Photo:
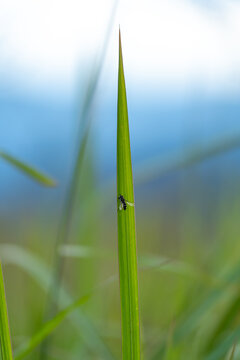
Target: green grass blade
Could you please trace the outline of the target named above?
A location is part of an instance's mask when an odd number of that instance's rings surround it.
[[[8,318],[7,307],[5,293],[3,276],[1,262],[0,265],[0,338],[1,348],[2,360],[13,360],[11,344],[10,333]]]
[[[233,360],[234,358],[234,356],[236,348],[236,344],[234,344],[232,348],[232,350],[230,354],[229,360]]]
[[[215,278],[204,272],[200,269],[186,262],[156,255],[144,255],[138,254],[138,265],[139,271],[151,270],[156,271],[179,275],[185,277],[191,278],[197,281],[202,282],[213,285],[215,284],[219,284],[219,281]],[[72,244],[64,245],[59,247],[58,251],[61,256],[69,258],[78,259],[87,258],[85,259],[96,258],[100,258],[108,260],[112,260],[114,256],[113,251],[108,251],[100,249],[96,247],[85,246]]]
[[[89,298],[89,296],[84,296],[79,299],[64,309],[59,312],[56,316],[43,325],[43,326],[37,334],[36,334],[23,344],[22,344],[20,348],[16,350],[15,355],[15,360],[21,360],[23,359],[37,346],[49,335],[53,332],[56,328],[66,317],[68,315],[86,302]]]
[[[204,295],[199,297],[196,303],[194,303],[193,307],[186,311],[180,319],[174,331],[172,343],[174,345],[182,343],[186,339],[193,334],[200,325],[202,318],[208,314],[213,313],[214,309],[223,296],[229,291],[231,295],[232,286],[237,283],[240,275],[240,268],[237,263],[237,266],[231,269],[225,274],[215,279],[216,283],[214,287]],[[229,334],[228,328],[226,334],[223,334],[223,337],[216,342],[214,349],[210,353],[206,354],[206,348],[203,348],[201,356],[205,360],[220,360],[225,355],[232,345],[238,339],[234,336],[240,333],[240,327],[237,328]],[[157,360],[161,358],[166,348],[166,344],[162,343],[158,348],[154,355],[151,356],[151,360]]]
[[[196,165],[209,159],[226,153],[238,149],[240,146],[240,134],[234,135],[236,134],[220,139],[211,140],[213,141],[204,147],[200,144],[194,146],[184,150],[184,152],[179,153],[179,151],[174,154],[170,155],[164,159],[162,156],[157,156],[151,160],[147,160],[145,163],[140,165],[136,170],[136,183],[137,185],[149,182],[155,179],[160,178],[168,174],[173,172],[191,167]]]
[[[92,112],[94,105],[94,101],[96,97],[96,92],[100,77],[112,28],[114,21],[118,0],[114,0],[113,6],[104,42],[99,60],[92,72],[92,74],[87,87],[80,114],[81,124],[78,135],[78,147],[73,170],[70,181],[69,188],[66,195],[65,205],[62,213],[61,220],[56,241],[56,248],[67,243],[71,227],[76,205],[77,194],[79,189],[79,181],[82,173],[83,163],[86,151],[92,120]],[[50,288],[48,296],[50,300],[45,310],[44,318],[46,319],[50,318],[55,314],[56,304],[51,302],[51,298],[59,298],[59,289],[61,285],[64,266],[64,258],[59,257],[56,250],[56,255],[53,261],[53,272],[51,288]],[[105,344],[101,340],[100,349],[98,350],[103,351],[104,358],[109,359],[113,359],[112,355]],[[41,353],[40,360],[45,359],[46,348],[50,347],[50,339],[48,339],[48,343],[43,343]]]
[[[21,161],[10,155],[6,153],[1,151],[0,153],[0,157],[24,173],[28,176],[45,186],[52,187],[56,186],[56,181],[46,175],[45,175],[32,167]]]
[[[203,359],[206,360],[220,360],[224,358],[229,350],[230,349],[231,349],[238,340],[240,335],[240,327],[238,327],[235,331],[228,335],[223,338],[222,340],[210,354]]]
[[[209,340],[206,346],[205,352],[207,353],[212,352],[219,340],[224,334],[228,329],[234,329],[238,323],[237,319],[238,319],[239,310],[240,306],[240,297],[238,293],[237,295],[232,301],[224,313],[219,322],[215,330]]]
[[[63,245],[59,247],[58,251],[61,256],[73,258],[80,258],[78,259],[85,258],[107,258],[112,259],[113,255],[114,255],[112,251],[106,252],[108,251],[103,251],[103,250],[96,247],[85,246],[81,245],[70,244],[68,245]]]
[[[7,264],[13,264],[26,272],[44,291],[48,290],[51,283],[51,272],[49,267],[36,255],[20,246],[9,244],[0,244],[0,251],[3,262]],[[86,347],[94,353],[102,354],[101,355],[103,359],[112,359],[114,358],[109,351],[99,334],[90,320],[84,312],[79,308],[76,314],[70,314],[69,319],[74,326],[77,333]],[[61,295],[59,303],[60,306],[67,306],[74,301],[63,285],[61,287]],[[56,301],[56,299],[52,297],[51,301]]]
[[[140,359],[140,341],[139,320],[138,297],[138,283],[137,266],[136,243],[135,216],[135,207],[127,205],[127,210],[118,210],[118,238],[119,260],[120,290],[122,318],[122,354],[124,360],[132,359]],[[134,196],[131,157],[128,118],[127,102],[125,84],[120,33],[119,34],[119,64],[118,83],[117,136],[117,196],[121,195],[129,202],[134,203]],[[120,205],[118,200],[118,206]]]

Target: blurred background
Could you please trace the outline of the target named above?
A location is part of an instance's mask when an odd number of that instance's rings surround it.
[[[201,1],[181,0],[118,0],[60,1],[0,0],[0,149],[12,155],[57,179],[57,188],[44,188],[30,179],[0,158],[0,216],[1,232],[0,256],[3,261],[13,345],[15,349],[23,342],[37,332],[49,311],[49,286],[58,260],[65,262],[62,285],[69,296],[65,303],[91,292],[91,299],[73,317],[63,322],[54,333],[51,345],[42,356],[40,346],[27,358],[56,359],[121,359],[121,334],[118,277],[116,203],[116,147],[118,31],[121,26],[125,75],[127,90],[135,192],[139,264],[140,309],[142,325],[143,350],[146,359],[208,359],[223,337],[233,339],[213,359],[222,359],[236,342],[235,329],[239,335],[238,292],[236,277],[239,273],[240,195],[240,100],[240,3],[236,0]]]

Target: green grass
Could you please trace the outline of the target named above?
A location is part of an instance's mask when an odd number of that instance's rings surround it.
[[[118,1],[114,0],[111,14],[99,59],[90,75],[86,88],[79,116],[79,129],[77,139],[77,147],[76,156],[68,188],[66,193],[64,206],[63,206],[61,218],[55,243],[55,248],[53,262],[52,280],[48,293],[48,299],[44,314],[44,320],[51,318],[56,314],[58,301],[62,284],[65,265],[65,261],[64,257],[59,256],[58,248],[68,243],[73,223],[74,215],[80,211],[77,202],[84,164],[84,160],[86,155],[86,151],[93,119],[92,112],[96,96],[96,92],[104,61],[111,31],[113,24]],[[87,317],[82,314],[84,318],[82,332],[86,334],[83,338],[85,342],[89,333],[91,338],[87,339],[87,345],[97,347],[102,356],[107,359],[112,360],[111,353],[89,321]],[[48,350],[51,346],[51,338],[42,343],[40,359],[46,359]]]
[[[0,152],[0,157],[22,172],[29,177],[38,182],[42,185],[50,187],[52,187],[56,186],[56,181],[44,174],[38,170],[27,164],[12,156],[5,152],[1,151]]]
[[[9,265],[13,265],[25,272],[27,276],[31,277],[32,281],[38,285],[43,291],[47,292],[51,283],[51,270],[47,264],[38,256],[28,250],[16,245],[4,244],[0,244],[0,252],[4,262]],[[93,346],[100,354],[106,354],[105,359],[108,354],[101,339],[88,318],[79,308],[76,314],[71,314],[68,318],[75,331],[90,350]],[[50,336],[55,328],[55,325],[59,325],[59,320],[62,321],[72,310],[72,306],[78,306],[78,301],[76,304],[64,285],[60,290],[61,295],[59,302],[60,307],[68,308],[67,310],[58,310],[56,315],[48,321],[46,323],[46,327],[42,324],[42,330],[25,345],[22,344],[18,347],[22,348],[23,345],[28,351],[33,348],[32,343],[33,341],[34,347],[38,345],[40,341],[44,340],[48,336]],[[51,300],[56,302],[56,299],[53,293],[51,293],[52,298]],[[81,299],[80,302],[82,304]]]
[[[5,291],[4,284],[2,269],[1,262],[0,265],[0,342],[1,348],[2,360],[11,360],[13,359],[12,352],[10,334],[10,333],[7,308]]]
[[[239,314],[240,303],[239,292],[240,267],[239,263],[240,245],[239,239],[240,189],[239,174],[233,173],[218,174],[221,185],[214,203],[209,203],[207,189],[199,172],[193,165],[239,147],[239,135],[209,143],[205,149],[198,146],[194,149],[186,148],[180,156],[161,158],[143,165],[139,172],[135,172],[135,189],[138,195],[136,206],[134,196],[127,102],[121,43],[119,49],[118,116],[117,133],[117,192],[110,186],[98,186],[94,175],[97,165],[97,158],[94,154],[94,138],[89,137],[89,116],[95,95],[103,59],[91,77],[81,115],[84,125],[80,140],[71,184],[63,210],[59,242],[54,243],[55,233],[59,220],[57,211],[40,211],[36,214],[26,210],[18,214],[2,215],[0,254],[4,267],[13,352],[16,360],[24,359],[31,360],[39,359],[39,347],[51,334],[52,338],[47,353],[40,352],[44,359],[59,360],[104,360],[108,359],[139,360],[143,352],[145,360],[236,360],[239,356],[240,319]],[[1,360],[12,359],[12,353],[3,277],[0,273],[0,322]],[[174,186],[174,195],[162,194],[162,183],[152,188],[153,194],[141,186],[172,172],[181,170],[181,178]],[[0,157],[43,185],[53,186],[56,182],[2,151]],[[54,308],[54,314],[42,324],[45,302]],[[135,211],[137,212],[139,261],[139,273],[137,265]],[[119,194],[126,200],[127,210],[120,209]],[[56,276],[57,292],[51,290],[53,270]],[[58,266],[63,259],[65,266],[60,280]],[[120,298],[117,271],[117,249],[119,257]],[[141,338],[139,326],[139,307],[141,315]],[[118,250],[116,237],[118,225]],[[140,284],[138,297],[138,279]]]
[[[236,348],[236,344],[235,343],[230,354],[229,359],[229,360],[233,360],[234,358],[234,356]]]
[[[23,359],[37,346],[48,336],[53,332],[56,328],[68,315],[86,302],[90,298],[87,296],[83,296],[85,297],[80,298],[64,309],[58,312],[57,315],[43,325],[41,329],[38,332],[38,333],[33,336],[28,340],[20,346],[20,348],[16,350],[15,355],[15,360],[21,360]]]
[[[9,360],[13,359],[11,343],[8,315],[7,308],[6,299],[2,269],[1,262],[0,264],[0,338],[1,352],[2,360]],[[56,182],[51,178],[45,175],[39,171],[12,156],[2,151],[0,153],[0,157],[24,173],[29,177],[38,182],[42,185],[50,187],[56,186]]]
[[[135,215],[135,207],[128,205],[126,209],[121,209],[122,203],[118,198],[118,239],[119,261],[120,294],[121,298],[122,324],[122,355],[124,360],[136,360],[140,359],[140,340],[139,317],[138,292],[138,274],[137,265],[136,242]],[[117,121],[117,199],[121,194],[127,202],[134,203],[134,195],[130,144],[127,103],[123,64],[121,40],[120,31],[119,34],[119,62],[118,85],[118,98]]]

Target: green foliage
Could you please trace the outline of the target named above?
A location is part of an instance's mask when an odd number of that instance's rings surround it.
[[[236,344],[234,344],[234,346],[232,348],[230,355],[229,360],[233,360],[234,358],[234,356],[236,348]]]
[[[3,276],[1,262],[0,264],[0,342],[1,348],[2,360],[11,360],[13,359],[12,352],[10,334],[9,324],[8,317],[6,299],[5,293]]]
[[[1,264],[0,265],[0,338],[1,346],[2,360],[8,360],[13,359],[12,352],[9,326],[8,319],[6,299],[5,296],[4,283]],[[28,165],[6,153],[1,151],[0,156],[1,157],[15,167],[26,174],[28,176],[45,186],[49,186],[51,187],[56,185],[55,181],[45,175],[34,169]]]
[[[145,360],[233,360],[239,357],[240,317],[239,279],[240,275],[239,257],[240,251],[239,234],[240,192],[239,179],[233,184],[231,176],[225,173],[216,203],[209,210],[205,202],[207,195],[200,175],[192,169],[196,164],[239,147],[240,139],[238,135],[213,141],[205,147],[186,148],[182,153],[165,159],[161,157],[140,166],[135,173],[138,186],[177,170],[188,169],[192,176],[184,172],[183,181],[178,184],[177,195],[173,205],[161,200],[156,189],[149,202],[146,198],[137,207],[138,217],[139,275],[137,269],[135,212],[127,103],[122,54],[121,41],[119,45],[118,113],[117,136],[117,197],[122,195],[126,202],[126,210],[121,208],[122,203],[118,198],[118,235],[120,294],[122,322],[120,326],[120,311],[117,281],[115,231],[115,212],[108,202],[113,199],[112,180],[99,189],[93,180],[93,175],[85,171],[85,162],[91,169],[95,167],[94,156],[86,161],[87,145],[93,153],[94,146],[89,136],[94,99],[110,33],[109,29],[100,59],[87,86],[80,116],[82,127],[79,133],[77,154],[69,188],[67,192],[57,241],[53,246],[53,235],[56,223],[55,213],[45,224],[42,217],[34,218],[27,212],[27,219],[20,213],[18,225],[16,215],[9,216],[9,223],[1,222],[1,236],[5,243],[0,245],[1,260],[8,266],[10,277],[8,299],[16,307],[8,306],[15,319],[12,324],[13,344],[15,359],[35,360],[36,354],[33,349],[43,344],[43,358],[76,360],[81,359],[118,360],[122,356],[124,360],[139,360],[143,349]],[[0,272],[0,333],[2,360],[12,359],[12,355],[3,278]],[[54,186],[56,182],[9,155],[1,151],[0,157],[45,186]],[[41,319],[42,303],[39,298],[46,295],[52,317],[42,325]],[[140,305],[142,328],[140,341],[138,297],[138,276],[140,280]],[[47,351],[44,341],[53,333],[51,351]],[[49,265],[49,254],[53,255],[53,270]],[[66,270],[62,276],[62,259],[66,262]],[[103,211],[96,216],[96,207]],[[21,242],[21,246],[9,242]],[[83,184],[79,181],[85,176]],[[92,296],[80,296],[86,293]],[[80,306],[86,302],[84,309]]]
[[[79,193],[79,185],[83,170],[84,160],[92,122],[92,113],[94,102],[96,95],[96,91],[102,69],[112,27],[117,5],[117,0],[113,2],[113,7],[99,60],[95,65],[90,75],[90,78],[86,87],[79,118],[80,122],[79,130],[77,141],[77,151],[68,189],[66,194],[65,203],[62,212],[61,219],[55,244],[55,256],[53,260],[53,269],[50,290],[49,288],[48,299],[44,315],[45,319],[51,318],[56,312],[56,304],[58,303],[59,293],[63,279],[64,258],[59,256],[58,247],[67,243],[68,242],[74,216],[78,209],[77,206],[77,200]],[[98,348],[97,351],[101,353],[107,359],[112,359],[111,353],[99,336],[94,345]],[[41,354],[40,359],[45,359],[47,350],[51,345],[49,341],[43,343],[41,349]],[[86,333],[88,333],[89,323],[90,323],[85,316],[86,324]],[[55,298],[55,302],[51,301]]]
[[[3,261],[7,264],[12,264],[25,271],[45,292],[47,292],[51,283],[51,273],[50,268],[46,265],[42,259],[28,250],[16,245],[2,244],[0,246],[0,251]],[[81,309],[78,309],[78,313],[69,315],[69,319],[75,328],[78,335],[83,341],[87,348],[96,349],[99,353],[104,354],[104,358],[110,358],[109,351],[102,340],[91,322]],[[65,307],[73,303],[73,299],[63,285],[60,290],[60,295],[59,305]],[[54,297],[50,300],[57,301]],[[52,297],[53,293],[51,293]]]
[[[56,186],[56,181],[30,166],[25,163],[6,153],[2,151],[0,153],[0,157],[5,160],[12,165],[25,174],[41,184],[48,187],[52,187]]]
[[[53,332],[58,325],[65,319],[65,317],[75,310],[80,306],[84,304],[89,298],[88,296],[84,296],[79,299],[64,309],[57,313],[57,315],[46,323],[43,326],[39,331],[39,332],[32,337],[25,343],[22,344],[20,348],[16,350],[15,355],[15,360],[21,360],[23,359],[38,345],[49,335]]]
[[[135,216],[135,210],[134,206],[127,205],[127,209],[121,209],[122,204],[118,198],[118,237],[119,261],[120,291],[121,300],[122,322],[122,355],[124,360],[136,360],[140,359],[140,345],[139,322],[138,293],[138,279],[137,266],[136,243]],[[134,205],[133,179],[132,174],[131,154],[130,145],[127,104],[123,64],[121,42],[120,32],[119,34],[119,65],[118,84],[117,139],[117,198],[121,195],[130,203]]]

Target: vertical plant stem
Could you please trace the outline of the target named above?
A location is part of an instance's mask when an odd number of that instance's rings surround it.
[[[0,338],[1,348],[2,360],[12,360],[13,358],[11,345],[10,332],[8,318],[6,299],[5,295],[4,282],[1,263],[0,264]]]
[[[135,214],[133,182],[130,143],[128,118],[127,101],[123,65],[121,41],[121,36],[119,31],[119,63],[118,86],[117,131],[117,197],[121,195],[126,202],[126,209],[122,208],[122,202],[118,199],[118,238],[119,260],[120,293],[121,299],[122,327],[122,355],[124,360],[135,360],[140,359],[140,341],[139,318],[138,293],[138,279],[137,266],[136,243]]]
[[[96,92],[106,53],[112,27],[114,22],[115,14],[117,8],[118,0],[115,0],[113,5],[107,30],[99,60],[92,72],[92,76],[88,84],[80,115],[81,123],[81,131],[79,131],[78,148],[68,191],[66,195],[65,206],[64,206],[55,246],[55,255],[53,261],[53,270],[51,286],[47,298],[47,303],[43,319],[48,320],[56,314],[56,309],[63,279],[64,267],[64,258],[59,256],[57,250],[59,246],[67,243],[73,217],[78,189],[79,181],[81,175],[84,158],[91,125],[92,116],[91,115],[93,108]],[[112,354],[92,325],[89,319],[82,313],[82,324],[83,332],[88,333],[86,330],[90,330],[95,339],[89,338],[86,345],[91,348],[95,347],[94,351],[99,351],[105,359],[112,359]],[[51,346],[51,338],[49,338],[43,342],[41,347],[39,360],[46,360],[48,356],[48,351]],[[97,345],[99,349],[95,349]],[[86,337],[84,339],[86,343]]]

